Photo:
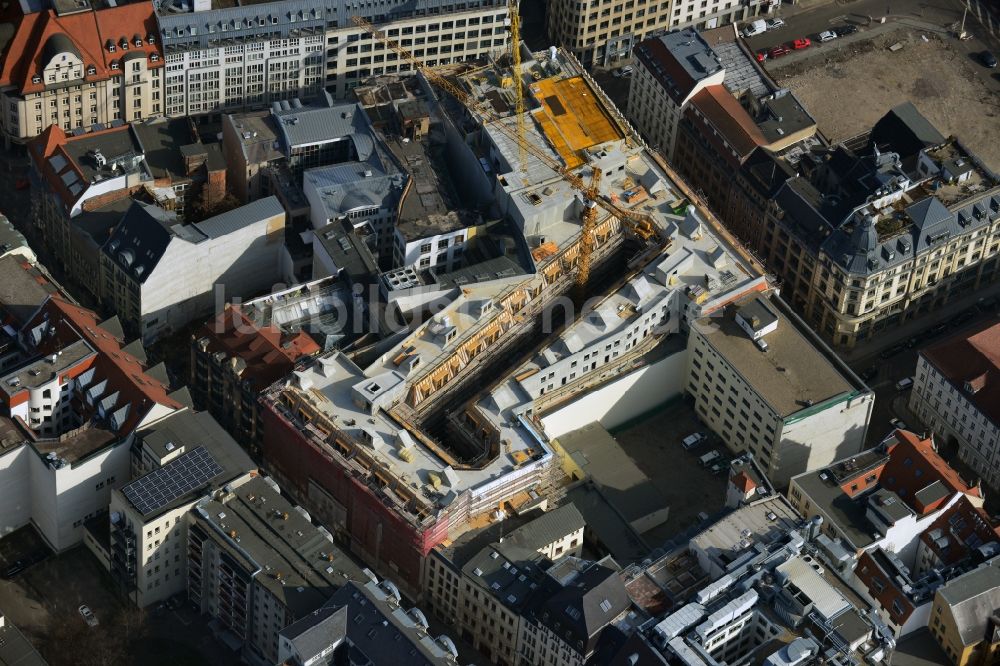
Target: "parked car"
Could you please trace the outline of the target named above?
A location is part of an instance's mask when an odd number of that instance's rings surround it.
[[[785,21],[780,18],[775,18],[767,21],[767,30],[773,30],[781,28],[785,26]]]
[[[626,78],[632,75],[634,71],[634,67],[630,65],[615,69],[612,75],[618,78]]]
[[[878,366],[872,366],[864,370],[860,375],[861,379],[867,382],[874,378],[878,373]]]
[[[836,33],[838,37],[842,37],[853,34],[858,32],[858,26],[853,24],[847,24],[834,28],[834,32]]]
[[[99,625],[99,621],[86,604],[79,606],[78,611],[89,627],[93,628]]]
[[[746,25],[743,31],[743,35],[747,38],[762,34],[768,30],[767,23],[763,20],[756,20]]]
[[[895,429],[904,430],[908,430],[907,424],[901,419],[895,417],[890,420],[891,426]]]
[[[905,391],[913,386],[913,379],[910,377],[906,377],[896,382],[895,387],[897,391]]]
[[[987,50],[982,52],[980,57],[983,65],[988,68],[996,68],[998,65],[998,61],[996,56],[991,52]]]
[[[811,40],[808,38],[802,38],[794,40],[791,44],[793,50],[799,50],[807,48],[811,45]]]
[[[766,50],[761,50],[756,52],[756,58],[757,62],[762,63],[768,59],[768,55]]]
[[[717,451],[714,450],[701,456],[699,459],[700,464],[704,467],[710,467],[714,463],[721,459],[721,454]]]
[[[779,45],[772,48],[768,51],[768,58],[775,58],[783,56],[791,52],[791,49],[783,45]]]
[[[39,549],[17,560],[6,568],[2,573],[3,578],[9,580],[14,578],[30,567],[42,561],[48,557],[49,552],[45,550]]]
[[[817,39],[821,42],[826,42],[831,41],[837,38],[838,34],[831,30],[820,32]]]
[[[707,437],[704,433],[698,432],[685,437],[682,441],[682,446],[686,451],[696,447],[707,439]]]

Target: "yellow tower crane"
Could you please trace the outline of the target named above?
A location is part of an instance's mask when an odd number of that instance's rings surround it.
[[[574,299],[578,308],[583,305],[589,280],[591,260],[594,244],[594,230],[597,226],[598,208],[596,202],[600,195],[599,189],[602,172],[599,167],[593,165],[590,185],[584,193],[584,209],[582,215],[582,226],[576,278],[574,286]]]
[[[508,9],[511,34],[511,63],[515,103],[516,127],[518,138],[519,160],[520,169],[524,171],[526,162],[526,152],[524,146],[526,142],[524,97],[523,84],[523,77],[521,68],[520,29],[518,4],[517,0],[509,0]]]
[[[582,223],[581,241],[577,264],[578,268],[577,293],[582,294],[585,290],[589,274],[590,260],[594,245],[594,229],[597,215],[596,208],[600,207],[631,229],[638,237],[647,242],[655,238],[659,244],[665,244],[669,239],[661,237],[659,229],[648,215],[621,208],[598,194],[600,177],[596,168],[592,170],[592,182],[589,186],[583,179],[552,157],[541,147],[530,142],[491,108],[474,97],[460,85],[452,82],[442,73],[424,64],[362,17],[354,16],[351,21],[384,44],[415,70],[423,74],[429,83],[446,92],[467,108],[517,144],[520,150],[529,153],[561,177],[585,196],[585,208]],[[518,119],[523,119],[523,114],[519,114]]]

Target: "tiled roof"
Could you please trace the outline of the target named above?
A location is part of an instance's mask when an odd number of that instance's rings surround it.
[[[80,136],[68,136],[58,124],[52,124],[36,137],[29,141],[28,148],[40,173],[47,182],[51,190],[59,196],[67,208],[72,207],[90,184],[88,173],[92,173],[92,169],[85,169],[74,156],[74,151],[69,146],[75,142],[81,150],[85,147],[76,142],[84,142],[99,147],[102,142],[116,143],[133,142],[129,126],[125,125],[89,132]]]
[[[88,82],[102,80],[124,74],[124,66],[112,70],[112,62],[141,52],[147,57],[157,53],[157,61],[148,63],[149,68],[157,68],[163,65],[154,13],[151,3],[138,2],[99,10],[59,16],[52,10],[25,15],[8,47],[0,74],[0,85],[13,85],[23,94],[43,91],[44,83],[34,83],[32,77],[41,74],[55,50],[71,47],[82,59],[84,68],[84,80]],[[110,43],[115,44],[115,52],[110,52],[106,46]],[[123,40],[128,41],[128,48],[124,50],[120,47]],[[141,46],[135,47],[136,37],[143,42]],[[149,43],[148,36],[154,36],[154,43]],[[86,73],[92,65],[94,74]]]
[[[947,339],[922,351],[923,357],[958,389],[980,411],[996,424],[1000,424],[1000,322],[993,321],[975,329],[971,334]]]
[[[966,497],[962,497],[938,517],[936,521],[919,536],[927,547],[933,551],[945,566],[952,565],[971,554],[971,550],[987,543],[1000,541],[1000,526],[994,526],[985,510],[974,504]]]
[[[748,156],[755,148],[769,143],[763,133],[737,99],[722,85],[712,85],[702,89],[691,99],[691,106],[699,111],[704,117],[708,119],[732,149],[736,151],[740,160]]]
[[[101,320],[95,312],[70,303],[57,295],[52,295],[26,327],[30,330],[46,322],[53,327],[54,334],[43,339],[37,350],[44,355],[52,353],[78,340],[85,340],[98,354],[95,364],[96,372],[94,376],[108,382],[102,395],[107,396],[117,395],[116,402],[107,408],[108,413],[129,405],[128,413],[119,430],[120,436],[130,433],[156,403],[177,410],[183,406],[168,396],[170,389],[167,384],[148,374],[146,366],[132,355],[124,350],[125,341],[100,327]]]
[[[919,513],[925,515],[933,511],[955,491],[975,497],[981,497],[981,490],[977,487],[968,485],[952,467],[935,451],[932,438],[922,439],[914,433],[898,429],[895,434],[896,443],[889,448],[889,461],[882,470],[879,480],[881,487],[895,492],[912,508]],[[918,492],[937,482],[941,484],[947,492],[942,499],[938,499],[925,506],[918,496]]]
[[[201,329],[200,336],[208,339],[207,351],[211,353],[220,352],[239,358],[245,363],[245,368],[240,375],[241,379],[254,381],[256,386],[262,389],[289,373],[297,359],[320,352],[320,346],[303,331],[286,335],[276,326],[257,327],[248,317],[237,308],[227,305],[226,309]]]

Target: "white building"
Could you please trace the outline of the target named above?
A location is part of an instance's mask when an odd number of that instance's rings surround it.
[[[134,203],[102,249],[102,273],[107,303],[117,311],[127,326],[149,341],[210,313],[216,303],[231,302],[237,298],[257,295],[281,281],[281,259],[284,248],[285,212],[273,195],[198,223],[183,226],[159,208]]]
[[[360,5],[344,0],[329,3],[318,0],[298,0],[237,6],[226,3],[199,0],[192,5],[182,0],[160,3],[157,18],[162,37],[165,66],[166,115],[172,116],[264,107],[274,101],[313,97],[327,88],[339,98],[370,76],[411,71],[413,67],[352,23],[354,15],[369,19],[425,65],[433,67],[505,52],[508,43],[507,10],[504,0],[483,0],[474,7],[448,0],[424,0],[392,6]]]
[[[909,407],[941,441],[957,445],[959,457],[973,468],[990,487],[1000,487],[1000,336],[1000,324],[992,323],[981,327],[966,335],[955,337],[922,350],[919,354]]]
[[[233,488],[247,481],[255,465],[237,444],[207,412],[198,413],[185,409],[138,431],[131,449],[133,473],[131,482],[113,491],[110,504],[110,542],[108,555],[112,574],[130,600],[140,609],[163,600],[187,589],[187,513],[197,500],[221,487]]]
[[[804,517],[819,517],[823,534],[831,540],[839,541],[848,552],[855,554],[880,548],[896,555],[913,571],[917,568],[920,535],[930,527],[939,516],[964,496],[976,506],[982,506],[982,489],[966,482],[940,458],[931,439],[922,439],[907,431],[898,430],[880,445],[839,461],[825,468],[798,475],[791,479],[788,491],[789,500]]]
[[[133,430],[154,422],[182,406],[169,392],[162,366],[147,370],[141,346],[124,344],[117,318],[102,323],[93,313],[53,296],[23,329],[22,338],[31,358],[38,359],[3,377],[0,392],[0,408],[4,417],[0,426],[0,533],[8,532],[31,522],[51,547],[58,551],[74,546],[84,537],[83,523],[107,511],[112,490],[131,479],[130,444]]]
[[[651,145],[655,146],[667,157],[673,156],[678,126],[691,99],[705,87],[722,84],[726,72],[719,57],[695,28],[686,29],[648,38],[637,46],[634,52],[634,71],[631,77],[628,102],[628,114],[637,129]]]
[[[689,366],[686,390],[694,398],[696,411],[734,452],[751,452],[777,488],[785,486],[792,476],[828,465],[862,449],[873,406],[873,393],[776,297],[761,294],[744,299],[694,323],[688,340]]]

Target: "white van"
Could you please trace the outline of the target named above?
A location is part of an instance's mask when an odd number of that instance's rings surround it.
[[[764,33],[768,29],[766,21],[762,20],[756,20],[746,26],[743,31],[743,36],[749,38]]]
[[[702,466],[707,467],[711,465],[714,462],[721,458],[721,454],[717,451],[712,451],[705,454],[699,458],[699,461]]]
[[[903,391],[908,389],[912,387],[913,383],[913,379],[911,377],[907,377],[896,382],[895,387],[897,391]]]
[[[685,437],[682,441],[682,446],[685,450],[689,450],[697,446],[706,439],[705,434],[698,432]]]

